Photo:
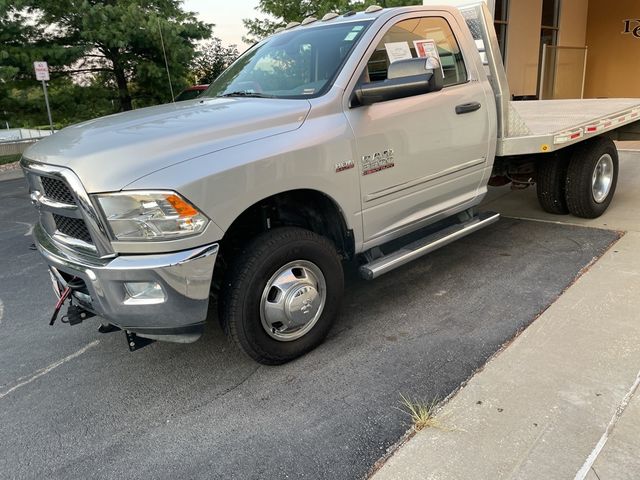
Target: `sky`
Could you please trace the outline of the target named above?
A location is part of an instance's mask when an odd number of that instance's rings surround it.
[[[215,23],[213,35],[220,38],[225,46],[232,44],[236,44],[241,52],[250,45],[242,43],[242,37],[247,33],[241,20],[245,18],[254,18],[259,15],[255,9],[258,4],[258,0],[183,0],[183,6],[185,10],[195,12],[200,20],[209,23]]]

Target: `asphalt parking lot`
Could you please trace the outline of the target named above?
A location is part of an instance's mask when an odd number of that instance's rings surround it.
[[[362,282],[349,272],[343,309],[327,342],[303,358],[282,367],[258,366],[228,345],[213,317],[205,337],[193,345],[155,344],[130,354],[122,332],[100,335],[95,320],[76,327],[47,326],[54,298],[44,263],[31,247],[30,226],[35,219],[22,179],[0,182],[0,443],[0,478],[182,478],[273,479],[288,478],[355,479],[364,477],[379,457],[404,434],[410,423],[400,408],[400,394],[428,401],[443,398],[454,391],[496,351],[530,323],[572,283],[580,271],[617,239],[616,232],[504,218],[490,227],[373,282]]]

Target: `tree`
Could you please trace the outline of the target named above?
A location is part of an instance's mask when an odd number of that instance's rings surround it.
[[[23,46],[23,55],[31,60],[44,60],[49,62],[53,77],[73,75],[77,82],[89,82],[105,73],[108,87],[112,85],[118,90],[119,110],[131,110],[134,95],[141,106],[170,100],[164,56],[165,51],[172,80],[178,89],[185,85],[189,64],[195,53],[195,41],[210,38],[212,26],[198,21],[192,13],[182,11],[180,0],[12,0],[10,5],[4,0],[0,0],[0,29],[17,24],[13,17],[31,18],[31,26],[22,32],[27,41]],[[30,74],[31,67],[23,61],[20,67],[23,75]]]
[[[33,61],[47,59],[54,65],[61,65],[77,58],[78,51],[73,49],[62,49],[48,43],[39,27],[29,15],[22,0],[9,1],[0,0],[0,119],[3,126],[7,123],[12,126],[33,126],[47,124],[42,87],[34,78]]]
[[[279,27],[284,27],[287,23],[296,21],[300,22],[305,18],[311,16],[318,18],[331,11],[345,11],[349,9],[350,4],[350,0],[259,0],[257,9],[274,18],[262,19],[244,19],[243,22],[248,31],[249,35],[243,39],[248,43],[253,43],[271,34]]]
[[[421,0],[301,0],[260,0],[257,9],[271,18],[263,19],[244,19],[243,23],[248,32],[248,36],[243,39],[248,43],[254,43],[271,34],[279,27],[283,27],[290,22],[300,22],[307,17],[320,18],[327,13],[332,12],[343,13],[350,10],[360,10],[375,4],[382,6],[382,8],[422,4]]]
[[[53,114],[54,128],[58,129],[70,124],[117,112],[117,97],[114,90],[105,89],[101,81],[97,81],[83,86],[73,82],[67,77],[59,77],[49,83],[49,100]],[[42,87],[39,82],[32,81],[27,85],[7,89],[7,97],[3,103],[3,109],[0,113],[0,125],[4,126],[5,121],[14,126],[48,128]],[[19,112],[19,122],[15,122],[17,116],[15,112]],[[8,112],[6,118],[3,111]]]
[[[228,47],[224,47],[220,39],[215,36],[212,40],[202,45],[192,61],[190,69],[194,83],[206,84],[210,83],[214,80],[238,57],[239,52],[235,44]]]

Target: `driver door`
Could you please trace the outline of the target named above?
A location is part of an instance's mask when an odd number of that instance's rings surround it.
[[[361,106],[352,106],[345,113],[355,135],[357,154],[356,163],[360,168],[364,238],[365,246],[379,244],[425,225],[436,216],[476,199],[488,155],[490,133],[485,91],[467,67],[456,37],[461,35],[452,16],[444,11],[437,16],[427,16],[415,13],[405,15],[379,33],[376,46],[364,63],[359,82],[381,82],[385,80],[389,63],[404,58],[428,57],[436,52],[444,77],[443,90]],[[460,105],[474,105],[469,111],[461,113]]]

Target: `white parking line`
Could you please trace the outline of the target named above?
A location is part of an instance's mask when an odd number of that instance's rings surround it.
[[[585,461],[583,465],[574,478],[574,480],[584,480],[607,442],[615,426],[624,412],[634,394],[640,385],[640,372],[639,372],[634,383],[617,408],[605,431],[590,454]]]
[[[25,222],[18,221],[14,221],[14,223],[27,227],[27,232],[23,235],[25,236],[29,236],[32,234],[34,226],[34,224]]]
[[[2,320],[4,312],[4,305],[2,300],[0,298],[0,325],[2,322]]]
[[[76,352],[66,357],[51,364],[50,365],[34,374],[26,380],[17,384],[8,390],[0,394],[0,399],[1,399],[18,389],[49,373],[56,368],[73,359],[81,355],[91,348],[97,346],[100,342],[99,340],[95,340]]]

